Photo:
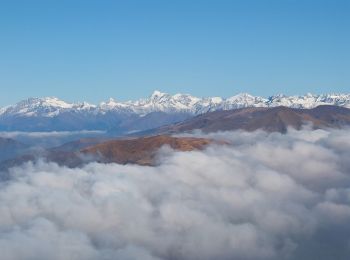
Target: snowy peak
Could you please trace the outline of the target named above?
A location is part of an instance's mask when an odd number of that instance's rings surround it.
[[[73,105],[64,101],[61,100],[55,97],[45,97],[47,98],[40,99],[36,99],[40,105],[49,107],[66,108],[71,108]]]
[[[66,112],[73,113],[90,113],[96,115],[109,113],[121,113],[145,115],[152,112],[159,112],[174,113],[181,112],[195,115],[217,110],[225,110],[249,107],[270,107],[283,106],[295,108],[312,108],[321,105],[333,105],[346,107],[350,108],[350,94],[330,94],[314,95],[309,93],[305,95],[297,96],[288,96],[281,94],[276,95],[265,98],[257,96],[253,96],[247,93],[241,93],[228,98],[214,97],[200,98],[192,96],[188,94],[178,94],[172,95],[158,91],[154,91],[148,98],[142,99],[135,101],[119,102],[112,98],[105,102],[101,102],[98,106],[84,102],[80,103],[68,103],[59,99],[54,97],[36,98],[30,98],[22,101],[14,105],[0,109],[0,116],[14,116],[27,117],[31,116],[54,117]]]
[[[253,96],[247,93],[243,93],[236,95],[227,99],[226,102],[226,109],[242,108],[247,107],[253,107],[251,106],[258,107],[265,107],[267,106],[266,101],[267,103],[267,99],[260,97]]]
[[[145,99],[141,99],[137,101],[133,102],[132,101],[126,102],[134,112],[140,114],[147,114],[151,112],[156,112],[160,111],[165,112],[180,112],[193,113],[192,109],[196,102],[198,102],[200,99],[187,94],[179,94],[171,95],[167,93],[163,93],[159,91],[154,91],[152,95]]]
[[[165,96],[169,96],[169,94],[161,92],[157,90],[155,90],[150,97],[151,99],[155,100],[161,98]]]
[[[63,101],[55,97],[45,97],[43,98],[29,98],[11,106],[9,106],[0,110],[0,115],[5,116],[18,116],[27,117],[34,116],[53,117],[59,114],[64,111],[73,110],[78,111],[85,110],[89,110],[92,108],[96,108],[96,106],[86,103],[86,102],[74,104]]]
[[[45,114],[53,114],[59,109],[71,108],[73,106],[72,105],[53,97],[48,97],[44,98],[29,98],[25,100],[21,101],[15,105],[7,107],[3,112],[3,114],[13,115],[30,116],[35,116]]]
[[[334,105],[339,106],[350,107],[350,94],[330,94],[314,95],[309,93],[302,96],[288,96],[281,94],[269,97],[267,103],[269,107],[283,106],[295,108],[313,108],[320,105]]]

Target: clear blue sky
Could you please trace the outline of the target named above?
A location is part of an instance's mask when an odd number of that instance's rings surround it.
[[[137,1],[129,0],[121,1],[27,0],[1,0],[0,5],[0,105],[6,105],[31,96],[55,96],[70,101],[82,101],[97,102],[112,97],[122,100],[135,99],[149,95],[155,89],[171,93],[184,92],[199,96],[210,96],[215,95],[227,97],[240,92],[248,92],[252,94],[266,96],[277,93],[294,94],[333,92],[350,92],[350,0],[233,0],[227,1],[215,0]]]

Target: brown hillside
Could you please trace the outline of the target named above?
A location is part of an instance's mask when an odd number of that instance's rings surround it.
[[[175,137],[163,135],[146,137],[124,140],[115,140],[96,145],[82,150],[82,153],[90,155],[95,155],[99,157],[99,161],[106,162],[113,162],[121,164],[125,164],[130,163],[142,165],[154,165],[155,161],[155,156],[158,149],[165,145],[167,145],[175,150],[182,151],[200,150],[205,148],[205,147],[213,142],[212,140],[203,138]]]

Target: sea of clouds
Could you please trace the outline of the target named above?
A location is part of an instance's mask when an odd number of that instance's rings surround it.
[[[39,132],[30,132],[12,131],[8,132],[4,131],[0,131],[0,138],[9,138],[14,139],[30,146],[34,149],[34,147],[39,149],[46,148],[50,148],[64,144],[68,142],[83,138],[102,138],[108,134],[104,131],[97,131],[84,130],[80,131],[61,131]],[[1,153],[0,156],[1,159]]]
[[[102,134],[106,133],[105,131],[101,131],[95,130],[96,131],[88,130],[83,130],[81,131],[59,131],[39,132],[32,132],[12,131],[0,131],[0,137],[5,138],[15,138],[13,139],[20,138],[48,138],[46,137],[54,138],[70,136],[75,135],[75,136],[84,135]]]
[[[71,169],[46,162],[28,163],[11,170],[11,178],[0,185],[0,259],[143,259],[195,260],[219,259],[350,259],[350,130],[314,130],[306,129],[301,131],[290,130],[286,135],[276,133],[270,134],[260,131],[249,133],[241,131],[211,134],[209,138],[218,138],[228,141],[232,145],[210,146],[205,151],[183,152],[173,152],[163,148],[159,153],[159,165],[155,167],[92,163],[81,168]]]

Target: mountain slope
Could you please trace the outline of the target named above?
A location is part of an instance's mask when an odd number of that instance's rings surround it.
[[[159,136],[146,137],[127,139],[120,139],[105,141],[100,144],[101,140],[93,139],[84,139],[71,142],[57,148],[43,151],[39,154],[26,154],[10,160],[0,163],[0,171],[5,171],[10,168],[31,161],[35,161],[39,159],[43,159],[47,161],[70,167],[78,167],[90,162],[98,161],[104,163],[133,164],[153,166],[157,163],[156,158],[157,152],[162,146],[167,146],[177,151],[186,151],[201,150],[212,143],[221,144],[226,143],[203,138],[175,137],[161,135]],[[9,176],[0,176],[0,180]]]
[[[8,138],[4,138],[0,137],[0,161],[3,160],[4,160],[17,156],[25,152],[29,148],[27,145],[17,141],[13,139]]]
[[[312,124],[314,128],[338,128],[346,126],[350,126],[350,109],[336,106],[319,106],[312,109],[300,109],[283,107],[265,108],[246,108],[233,110],[219,111],[212,112],[197,116],[186,121],[171,125],[148,131],[140,134],[168,134],[188,132],[198,129],[204,132],[228,131],[242,129],[240,130],[253,131],[259,129],[271,132],[286,132],[288,126],[299,130],[305,124]]]
[[[83,154],[97,156],[101,162],[110,163],[112,162],[122,164],[127,164],[129,163],[143,165],[154,165],[156,162],[156,156],[157,152],[162,146],[166,145],[175,150],[180,151],[186,151],[201,150],[213,142],[212,140],[203,138],[175,137],[160,135],[161,136],[144,137],[133,139],[110,141],[81,150]]]

